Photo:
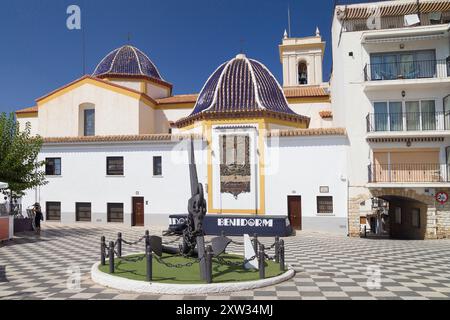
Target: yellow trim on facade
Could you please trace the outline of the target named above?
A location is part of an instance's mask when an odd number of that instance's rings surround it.
[[[38,112],[26,112],[28,113],[24,113],[16,114],[16,118],[20,119],[21,118],[37,118],[38,116]]]
[[[304,121],[300,122],[295,122],[284,120],[277,119],[266,117],[264,119],[264,124],[265,122],[266,126],[265,128],[269,128],[268,127],[267,125],[272,124],[274,124],[284,126],[297,128],[302,129],[307,129],[307,125]]]
[[[204,135],[206,136],[208,149],[207,152],[207,163],[208,185],[208,212],[212,213],[231,214],[246,214],[265,215],[265,169],[264,160],[265,150],[264,139],[265,135],[264,132],[267,126],[263,118],[244,118],[242,119],[212,120],[204,121],[203,123]],[[212,154],[212,126],[215,125],[238,124],[249,124],[252,123],[257,124],[259,133],[258,137],[259,165],[259,206],[256,210],[252,209],[218,209],[214,208],[213,197],[213,177]]]
[[[313,103],[331,103],[331,98],[328,96],[321,96],[317,97],[299,97],[287,98],[287,100],[289,104],[294,104]]]
[[[121,88],[114,86],[116,85],[106,83],[102,81],[97,81],[90,78],[86,78],[82,80],[73,84],[54,93],[46,97],[41,100],[37,101],[37,105],[40,106],[71,91],[76,89],[86,84],[88,84],[102,88],[108,90],[131,97],[132,98],[142,101],[148,105],[154,108],[155,103],[141,93],[133,92],[126,89]]]

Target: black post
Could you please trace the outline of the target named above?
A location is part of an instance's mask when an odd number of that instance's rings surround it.
[[[278,263],[279,263],[279,240],[280,242],[279,236],[276,236],[275,239],[275,262]]]
[[[146,275],[147,281],[152,281],[152,253],[150,245],[146,246]]]
[[[254,241],[253,245],[255,253],[255,255],[258,255],[258,238],[256,232],[254,235]]]
[[[146,230],[145,233],[145,249],[147,252],[147,248],[150,244],[150,234],[148,230]]]
[[[120,232],[118,233],[117,242],[117,249],[118,257],[121,258],[122,256],[122,233]]]
[[[213,253],[212,246],[210,245],[208,245],[206,249],[206,254],[205,252],[206,258],[206,270],[205,279],[208,284],[212,283],[212,261]]]
[[[105,236],[102,236],[101,239],[101,265],[103,265],[103,267],[106,263],[106,253],[105,251],[106,249]]]
[[[367,225],[364,225],[364,237],[367,238]]]
[[[259,256],[259,275],[260,279],[264,279],[265,277],[265,248],[263,244],[260,245]]]
[[[112,241],[110,241],[109,246],[109,271],[110,273],[114,273],[114,242]]]
[[[284,244],[284,240],[280,240],[280,249],[279,247],[280,252],[279,257],[280,255],[279,265],[280,263],[280,270],[283,271],[285,270],[285,257],[284,250],[285,252]]]

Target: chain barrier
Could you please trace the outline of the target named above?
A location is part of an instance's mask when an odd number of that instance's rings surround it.
[[[274,255],[275,256],[270,256],[266,254],[264,254],[265,258],[269,260],[273,260],[272,261],[276,260],[276,256]]]
[[[141,242],[145,239],[145,236],[143,236],[137,240],[133,242],[129,242],[127,241],[122,238],[122,243],[124,243],[130,246],[136,245],[137,244]],[[117,240],[116,243],[117,245]]]
[[[154,257],[158,263],[162,264],[167,267],[170,268],[177,268],[179,269],[185,267],[190,267],[197,263],[199,263],[205,257],[195,259],[195,260],[184,264],[178,263],[174,264],[169,262],[166,262],[161,258],[155,255]]]
[[[257,255],[255,255],[248,259],[246,259],[242,262],[236,262],[228,261],[223,258],[219,256],[214,257],[220,264],[232,266],[243,266],[249,262],[252,261],[257,258]]]
[[[178,236],[177,238],[168,242],[164,242],[161,244],[166,245],[172,244],[178,241],[182,238],[182,236]]]

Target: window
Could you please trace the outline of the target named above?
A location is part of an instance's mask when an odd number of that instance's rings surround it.
[[[51,221],[60,221],[61,219],[61,203],[59,202],[46,202],[46,220]]]
[[[161,176],[162,174],[162,157],[160,156],[156,156],[154,157],[153,158],[153,176]]]
[[[110,222],[123,222],[123,203],[108,203],[107,206],[107,221]]]
[[[91,203],[76,203],[76,221],[89,222],[91,222]]]
[[[95,109],[88,109],[84,110],[84,136],[94,136],[95,134]]]
[[[308,79],[307,66],[306,62],[300,62],[298,65],[298,82],[300,85],[304,85],[308,84]]]
[[[412,211],[412,226],[418,228],[420,228],[420,209],[416,208],[413,208]]]
[[[318,196],[317,199],[317,212],[320,213],[326,213],[328,214],[333,213],[333,197],[329,196]]]
[[[113,175],[119,176],[124,175],[124,158],[122,157],[107,157],[107,175],[108,175],[115,176]]]
[[[372,54],[370,58],[371,64],[371,80],[382,80],[405,79],[428,78],[436,77],[437,65],[434,50],[422,50],[424,51],[400,52],[382,53]]]
[[[402,222],[402,211],[400,207],[396,207],[395,210],[395,223],[397,224],[401,224]]]
[[[46,175],[51,176],[57,176],[61,175],[61,158],[46,158],[46,162],[45,169]]]

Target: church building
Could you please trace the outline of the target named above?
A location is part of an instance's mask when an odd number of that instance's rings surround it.
[[[104,57],[92,73],[63,86],[37,99],[36,106],[15,112],[22,129],[29,123],[32,133],[42,136],[45,142],[38,158],[46,161],[47,185],[28,192],[23,201],[23,207],[40,202],[47,220],[68,223],[85,222],[106,224],[121,223],[130,226],[159,226],[165,228],[180,221],[187,213],[187,201],[190,196],[188,142],[193,138],[199,180],[203,184],[207,207],[205,227],[207,233],[278,235],[288,235],[293,230],[312,230],[348,234],[347,206],[348,190],[346,157],[348,145],[346,129],[334,126],[328,83],[322,80],[322,66],[325,44],[318,29],[315,36],[303,38],[291,38],[285,35],[279,48],[283,79],[283,87],[263,63],[241,53],[218,66],[211,66],[211,74],[197,94],[172,95],[173,83],[163,77],[164,70],[159,70],[146,53],[130,45],[115,49]]]

